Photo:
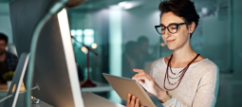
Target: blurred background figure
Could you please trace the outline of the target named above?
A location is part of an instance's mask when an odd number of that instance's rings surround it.
[[[83,71],[79,65],[77,64],[76,63],[77,68],[79,81],[83,81],[84,80]]]
[[[138,53],[135,58],[137,65],[136,67],[140,69],[144,69],[146,61],[147,62],[149,62],[154,60],[154,59],[150,53],[148,51],[149,44],[149,40],[148,38],[144,36],[140,36],[137,41],[138,43],[137,42],[138,48]]]
[[[131,78],[135,73],[134,74],[133,69],[137,67],[137,65],[134,58],[135,58],[135,57],[138,53],[137,43],[133,41],[128,41],[130,42],[127,42],[125,46],[125,50],[122,56],[122,76]]]
[[[3,78],[2,75],[7,72],[11,71],[15,71],[18,61],[18,60],[17,56],[7,51],[6,50],[6,49],[8,45],[8,37],[4,34],[0,33],[0,77],[1,83],[5,83],[6,82]]]

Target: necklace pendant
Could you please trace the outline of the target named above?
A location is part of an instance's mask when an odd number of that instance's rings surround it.
[[[173,83],[169,82],[167,82],[171,85],[174,85],[178,83],[178,82]]]

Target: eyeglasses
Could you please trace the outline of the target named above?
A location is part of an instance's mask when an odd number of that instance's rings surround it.
[[[177,32],[180,24],[181,25],[186,24],[184,23],[177,23],[179,24],[171,23],[173,24],[169,24],[167,27],[163,25],[156,25],[155,27],[158,33],[160,34],[164,34],[166,29],[168,29],[169,32],[173,34]]]

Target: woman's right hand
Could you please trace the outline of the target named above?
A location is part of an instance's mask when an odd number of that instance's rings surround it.
[[[127,99],[126,107],[143,107],[145,106],[141,106],[139,99],[135,96],[130,94],[128,94]]]

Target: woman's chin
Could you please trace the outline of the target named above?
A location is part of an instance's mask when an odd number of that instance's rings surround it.
[[[174,50],[177,48],[174,46],[169,46],[168,44],[168,49],[173,51]]]

